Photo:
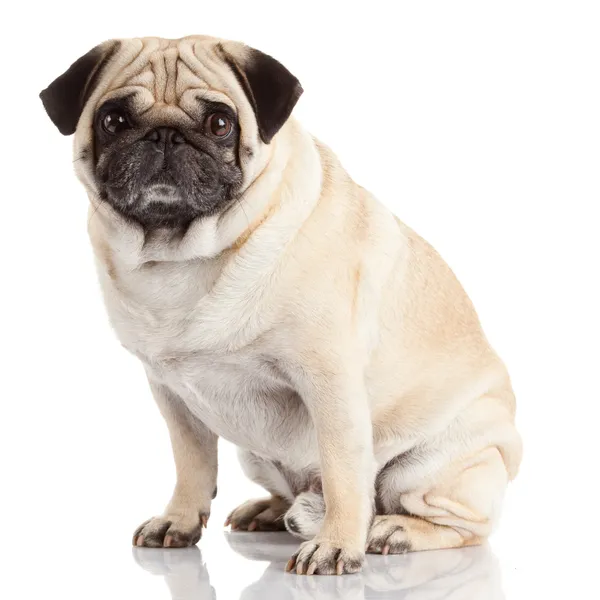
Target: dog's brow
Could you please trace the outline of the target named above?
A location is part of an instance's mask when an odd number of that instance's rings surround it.
[[[201,100],[199,97],[198,102],[202,108],[203,112],[216,111],[221,111],[226,113],[230,116],[237,118],[237,112],[234,107],[227,103],[221,101],[217,101],[203,98]]]
[[[136,92],[132,91],[128,91],[124,93],[102,98],[97,107],[96,112],[103,109],[108,106],[117,107],[122,107],[126,108],[131,109],[135,108],[133,100]]]
[[[237,108],[233,102],[224,94],[215,90],[207,89],[201,89],[196,95],[196,100],[200,103],[205,103],[209,105],[220,105],[228,107],[235,114],[237,114]]]

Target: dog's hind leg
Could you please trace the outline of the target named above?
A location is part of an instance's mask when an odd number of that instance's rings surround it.
[[[270,497],[250,500],[244,503],[231,512],[227,518],[225,526],[231,525],[231,530],[264,531],[270,531],[285,530],[283,518],[290,506],[294,496],[290,486],[282,471],[275,463],[243,449],[238,449],[238,457],[243,470],[247,477],[267,490],[271,495]]]
[[[400,491],[395,495],[389,486],[400,480],[391,473],[380,473],[379,483],[378,511],[368,533],[367,553],[395,554],[413,551],[453,548],[479,544],[490,534],[499,516],[504,493],[509,477],[502,457],[497,447],[488,447],[474,455],[455,462],[436,476],[436,483],[413,491]]]

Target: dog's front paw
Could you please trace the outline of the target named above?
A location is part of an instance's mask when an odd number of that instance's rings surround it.
[[[207,527],[208,513],[201,513],[193,518],[170,517],[169,515],[152,518],[140,525],[133,535],[133,546],[148,547],[154,548],[167,547],[179,548],[193,546],[200,540],[202,532],[202,527]]]
[[[303,543],[287,564],[286,571],[294,571],[298,574],[316,575],[338,575],[356,573],[361,570],[365,556],[364,552],[355,549],[340,547],[323,540],[316,539]]]

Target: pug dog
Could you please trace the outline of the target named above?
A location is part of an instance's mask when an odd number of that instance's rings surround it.
[[[225,524],[238,531],[287,530],[304,540],[286,568],[299,574],[339,574],[359,572],[366,552],[388,554],[476,545],[486,538],[497,524],[507,483],[516,475],[521,458],[521,440],[515,428],[515,400],[507,370],[484,336],[473,306],[455,276],[435,250],[348,175],[332,151],[303,128],[290,114],[303,91],[298,79],[273,57],[242,44],[199,35],[176,40],[146,38],[107,41],[85,54],[40,94],[46,111],[62,135],[74,135],[74,166],[90,202],[89,230],[109,318],[122,344],[143,362],[153,395],[169,429],[177,472],[176,488],[164,513],[143,523],[134,534],[134,545],[171,548],[197,544],[216,493],[218,438],[235,443],[245,474],[268,491],[268,498],[247,501],[231,513]]]

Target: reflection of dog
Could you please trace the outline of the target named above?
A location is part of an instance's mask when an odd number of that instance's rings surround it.
[[[241,596],[241,600],[261,600],[265,598],[277,598],[283,600],[364,600],[368,598],[388,598],[396,600],[504,600],[498,562],[487,545],[441,552],[413,553],[399,557],[370,557],[362,575],[348,578],[291,578],[283,573],[282,567],[294,546],[294,540],[278,534],[234,534],[226,536],[233,550],[247,559],[270,563],[259,580],[246,587]],[[208,574],[201,560],[199,551],[175,553],[135,549],[136,562],[151,573],[164,575],[174,600],[195,600],[209,598],[215,593],[210,586]]]
[[[487,544],[477,547],[409,554],[401,557],[369,557],[367,567],[360,577],[346,578],[289,579],[281,574],[281,566],[287,555],[290,543],[274,535],[264,540],[258,535],[241,535],[231,534],[226,538],[233,550],[250,560],[272,561],[260,579],[246,588],[242,596],[243,600],[252,600],[269,597],[294,600],[363,600],[367,598],[392,598],[396,600],[472,600],[476,599],[495,600],[504,600],[499,563]]]
[[[364,575],[344,578],[293,578],[283,572],[283,568],[289,557],[289,553],[295,542],[294,538],[276,533],[230,533],[226,538],[231,548],[246,559],[270,563],[258,580],[246,587],[240,596],[240,600],[261,600],[265,598],[276,598],[280,600],[332,600],[336,599],[351,600],[364,600],[365,596],[364,576],[369,570],[363,571]]]
[[[399,600],[472,600],[476,599],[495,600],[504,600],[499,563],[487,545],[477,547],[458,549],[446,552],[438,551],[427,553],[408,554],[401,560],[394,557],[386,557],[382,563],[373,559],[365,573],[366,585],[369,591],[367,597],[385,596]]]
[[[142,360],[171,435],[178,477],[174,495],[164,514],[141,525],[133,540],[140,546],[183,546],[197,543],[216,489],[218,435],[236,443],[246,473],[273,494],[268,499],[246,503],[230,515],[231,526],[242,529],[286,528],[307,540],[290,564],[300,573],[338,573],[359,571],[366,548],[382,554],[472,545],[487,537],[498,518],[506,483],[516,474],[522,452],[514,424],[515,402],[506,370],[485,339],[471,303],[447,265],[429,245],[350,179],[334,154],[289,116],[302,90],[297,79],[275,59],[241,44],[194,36],[180,40],[142,39],[111,41],[92,50],[41,93],[47,112],[63,134],[75,133],[75,167],[92,203],[91,235],[109,316],[123,344]],[[359,124],[372,128],[375,144],[384,134],[389,111],[372,98]]]
[[[211,585],[209,575],[203,562],[201,552],[195,547],[172,550],[152,550],[134,547],[133,554],[136,563],[149,573],[163,576],[168,587],[173,600],[208,600],[216,598],[215,591]]]

